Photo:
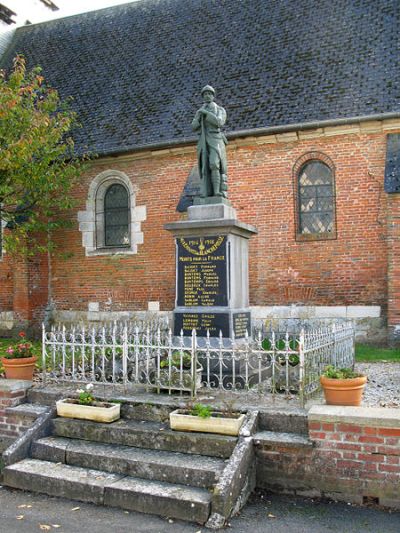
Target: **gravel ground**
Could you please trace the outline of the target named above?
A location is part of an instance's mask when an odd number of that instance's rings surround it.
[[[384,362],[374,363],[356,363],[356,370],[368,376],[368,382],[364,392],[363,406],[385,407],[396,408],[400,408],[400,363]]]

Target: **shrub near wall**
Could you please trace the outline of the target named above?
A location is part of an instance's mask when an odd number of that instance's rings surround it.
[[[257,451],[257,486],[277,491],[309,496],[319,496],[347,502],[362,503],[374,502],[384,506],[400,508],[400,410],[396,409],[328,406],[320,405],[311,408],[308,415],[309,423],[309,436],[312,446],[296,446],[292,444],[275,446],[262,446]]]

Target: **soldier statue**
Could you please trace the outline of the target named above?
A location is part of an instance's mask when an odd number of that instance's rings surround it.
[[[197,147],[198,164],[200,179],[200,197],[205,198],[213,196],[227,198],[227,163],[225,146],[227,142],[225,135],[221,132],[221,128],[226,122],[226,110],[214,102],[215,91],[211,86],[207,85],[200,91],[203,98],[204,104],[196,113],[192,123],[193,130],[199,132],[200,135]]]

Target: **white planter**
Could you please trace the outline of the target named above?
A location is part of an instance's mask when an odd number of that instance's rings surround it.
[[[82,419],[108,423],[112,422],[120,418],[120,404],[109,403],[105,402],[96,402],[100,405],[81,405],[77,403],[71,403],[71,399],[66,399],[56,401],[57,415],[62,417]]]
[[[178,409],[170,413],[170,425],[171,429],[181,431],[187,431],[213,433],[235,436],[237,436],[245,418],[245,414],[238,414],[234,417],[228,417],[220,416],[220,413],[212,413],[211,417],[207,418],[202,418],[198,416],[190,415],[186,411]]]

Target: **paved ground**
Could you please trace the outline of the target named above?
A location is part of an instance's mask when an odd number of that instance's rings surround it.
[[[45,531],[64,533],[204,533],[211,531],[197,525],[175,520],[108,508],[12,490],[0,487],[0,531],[6,533],[27,533]],[[400,512],[391,512],[373,508],[362,508],[342,503],[324,502],[263,493],[255,495],[239,516],[232,519],[231,524],[225,531],[235,533],[330,533],[334,532],[347,533],[400,533]]]

